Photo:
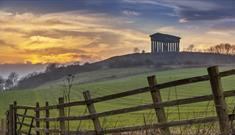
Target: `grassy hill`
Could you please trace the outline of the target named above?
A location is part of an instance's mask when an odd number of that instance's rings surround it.
[[[91,72],[86,72],[77,74],[72,89],[71,97],[72,101],[83,100],[82,92],[86,90],[90,90],[93,97],[97,97],[128,90],[147,86],[147,76],[152,75],[156,75],[158,82],[160,83],[183,78],[207,74],[206,68],[198,68],[178,69],[163,71],[159,71],[152,68],[144,67],[139,68],[125,68],[119,69],[99,70]],[[4,118],[4,113],[7,109],[9,104],[16,100],[18,104],[35,105],[35,101],[39,101],[41,105],[45,105],[45,101],[49,101],[50,104],[56,104],[59,96],[60,98],[63,94],[64,89],[63,84],[63,78],[49,83],[33,89],[17,90],[1,93],[0,98],[0,118]],[[166,109],[168,116],[168,118],[172,120],[183,119],[190,117],[197,117],[207,115],[213,115],[214,111],[213,102],[205,102],[203,103],[192,104],[176,107],[171,107]],[[173,87],[168,89],[161,90],[164,101],[170,100],[178,98],[198,96],[199,95],[211,94],[209,82],[200,83],[177,87]],[[130,113],[126,115],[120,115],[102,119],[103,127],[110,127],[128,125],[136,125],[144,122],[142,117],[147,117],[147,121],[154,121],[154,111],[148,110],[150,111]],[[102,111],[148,103],[152,101],[149,93],[144,94],[142,94],[102,103],[96,104],[97,111],[100,112]],[[227,77],[222,80],[224,90],[231,90],[235,88],[235,76]],[[85,110],[83,107],[79,108],[76,107],[71,110],[71,115],[75,115],[84,114]],[[230,111],[233,109],[234,103],[234,99],[229,99]],[[221,67],[220,70],[226,70],[234,67]],[[74,123],[73,126],[75,129],[78,125],[78,123]],[[85,128],[86,126],[91,124],[84,123]],[[54,113],[55,117],[58,114]],[[179,112],[181,112],[179,116]]]
[[[17,87],[18,89],[33,88],[44,84],[53,81],[58,80],[70,74],[74,75],[75,74],[82,74],[86,72],[90,72],[100,70],[107,70],[118,68],[133,68],[145,66],[155,68],[158,70],[163,70],[175,68],[196,67],[203,67],[213,65],[228,65],[235,62],[235,57],[231,55],[216,54],[208,53],[183,52],[182,52],[178,53],[139,53],[117,56],[98,62],[81,65],[77,65],[59,66],[48,71],[29,75],[23,79],[20,80]],[[101,78],[96,78],[99,80]],[[89,74],[89,76],[93,73]],[[83,78],[85,77],[80,77]]]

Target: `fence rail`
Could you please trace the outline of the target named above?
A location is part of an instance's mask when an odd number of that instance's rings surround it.
[[[37,135],[41,133],[48,135],[52,133],[69,134],[95,134],[100,135],[112,133],[116,133],[134,131],[139,130],[156,128],[160,129],[161,133],[165,135],[171,134],[169,127],[185,125],[192,124],[205,123],[217,121],[219,122],[220,130],[221,134],[225,135],[229,135],[232,129],[229,124],[231,120],[234,120],[235,116],[234,114],[228,114],[225,98],[235,96],[235,90],[223,91],[222,87],[221,78],[228,76],[235,75],[235,69],[219,72],[218,67],[214,66],[208,68],[208,75],[197,76],[168,82],[159,84],[158,85],[155,76],[150,76],[147,78],[149,86],[132,90],[127,91],[95,98],[92,98],[89,91],[85,91],[83,94],[84,96],[84,100],[67,103],[65,103],[63,98],[59,98],[59,103],[56,105],[50,105],[46,102],[45,106],[39,106],[39,103],[36,103],[36,106],[22,106],[16,104],[16,101],[14,104],[10,105],[7,118],[8,124],[6,133],[10,135],[15,135],[21,131],[22,126],[30,127],[27,134],[31,134],[32,129],[34,129],[36,134]],[[196,103],[201,102],[210,101],[213,100],[215,104],[215,108],[217,116],[176,121],[171,121],[167,120],[164,108],[167,107]],[[124,114],[132,112],[147,110],[150,109],[154,109],[157,118],[157,122],[155,124],[143,125],[129,127],[125,127],[106,129],[102,128],[100,123],[99,118],[104,117],[115,115]],[[187,98],[179,99],[168,101],[162,101],[160,92],[162,89],[184,85],[201,82],[208,81],[210,82],[212,94]],[[125,97],[144,93],[148,92],[151,94],[152,100],[154,102],[147,104],[143,104],[135,106],[101,112],[96,112],[95,103],[107,101]],[[94,130],[88,131],[69,131],[66,129],[65,122],[68,121],[79,121],[82,120],[93,120]],[[80,116],[65,116],[65,108],[72,107],[74,106],[85,106],[88,108],[89,114]],[[50,116],[50,110],[54,109],[59,111],[59,117],[54,117]],[[59,128],[55,129],[50,127],[50,122],[54,122],[59,122]],[[34,111],[35,115],[33,116],[27,114],[27,110]],[[31,119],[31,123],[25,123],[24,121],[25,117]],[[45,112],[46,115],[44,117],[40,116],[40,112]],[[23,114],[19,114],[17,110],[25,110]],[[46,127],[40,127],[42,122],[46,123]],[[18,119],[20,116],[22,119],[20,122]]]

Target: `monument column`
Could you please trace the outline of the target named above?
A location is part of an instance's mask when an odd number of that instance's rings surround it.
[[[178,43],[179,42],[176,43],[177,47],[176,51],[178,52],[178,47],[179,49]]]
[[[165,52],[168,52],[168,42],[164,43],[166,44],[165,47],[166,48]]]
[[[161,42],[158,42],[158,52],[161,52]]]
[[[155,52],[155,41],[153,39],[153,52]]]
[[[156,52],[158,52],[158,41],[156,41]]]
[[[171,50],[170,48],[171,52],[173,52],[173,47],[172,46],[173,44],[171,42],[171,48],[170,46]]]
[[[158,51],[158,42],[157,40],[155,44],[156,49],[155,49],[157,53]]]
[[[160,44],[159,40],[157,45],[158,49],[158,52],[160,52]]]
[[[176,43],[174,43],[174,52],[176,52]]]
[[[153,40],[151,40],[151,52],[154,52],[153,47]]]
[[[159,52],[159,40],[157,43],[157,52]]]
[[[176,52],[178,52],[178,43],[176,43]]]
[[[178,53],[180,50],[179,46],[179,42],[177,43],[178,45],[178,51],[177,49]]]
[[[170,43],[168,41],[168,52],[170,52]]]
[[[154,52],[156,52],[156,41],[154,41]]]
[[[176,49],[175,50],[177,53],[177,41],[175,44]]]

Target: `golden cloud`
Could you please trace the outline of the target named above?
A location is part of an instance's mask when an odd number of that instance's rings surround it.
[[[61,63],[75,61],[93,61],[102,59],[122,53],[127,53],[132,51],[134,47],[138,47],[144,49],[148,48],[149,38],[147,34],[134,30],[126,28],[118,27],[117,23],[124,23],[128,21],[120,17],[112,17],[105,14],[78,12],[79,11],[56,13],[41,14],[27,13],[16,13],[0,11],[0,26],[1,24],[0,32],[2,33],[0,36],[0,48],[5,51],[0,55],[6,59],[1,59],[1,63],[21,63],[25,62],[40,63],[57,62]]]

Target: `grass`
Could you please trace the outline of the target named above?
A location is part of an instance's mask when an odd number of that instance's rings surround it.
[[[156,71],[153,69],[141,67],[143,68],[116,69],[106,70],[102,70],[90,73],[83,73],[76,76],[72,90],[71,97],[71,101],[83,100],[82,92],[86,90],[90,91],[93,97],[97,97],[128,90],[147,86],[147,76],[151,75],[155,75],[159,83],[190,77],[207,74],[206,68],[177,69],[165,71]],[[63,78],[52,83],[50,83],[34,89],[9,91],[0,95],[0,118],[4,118],[4,112],[8,109],[8,105],[12,103],[16,100],[21,105],[34,105],[38,100],[43,106],[47,100],[51,104],[56,104],[58,101],[58,97],[61,97],[64,89],[63,84]],[[166,108],[167,116],[169,120],[186,119],[211,115],[215,115],[213,104],[213,102],[204,102],[202,103],[198,103],[187,105]],[[143,124],[147,121],[148,124],[156,121],[154,110],[148,110],[146,111],[142,111],[109,117],[101,119],[102,126],[107,128],[114,127]],[[164,101],[189,97],[211,94],[209,82],[208,81],[199,83],[165,89],[161,90],[161,93]],[[151,101],[150,93],[147,93],[118,99],[106,102],[96,104],[97,113],[98,112],[143,104],[152,102]],[[231,76],[222,79],[224,90],[231,90],[235,88],[235,77]],[[85,113],[85,107],[73,107],[71,110],[71,115],[79,116]],[[81,127],[92,128],[91,122],[82,122],[80,126],[78,122],[70,122],[73,128]],[[229,98],[227,102],[231,113],[234,105],[234,98]],[[233,67],[222,67],[220,71],[229,69]],[[52,112],[56,118],[57,112]]]

